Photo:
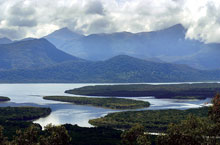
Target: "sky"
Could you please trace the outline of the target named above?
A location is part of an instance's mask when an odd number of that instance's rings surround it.
[[[220,0],[141,0],[54,0],[0,0],[0,7],[1,11],[0,20],[0,37],[7,37],[11,39],[20,39],[28,37],[33,37],[40,38],[60,28],[67,27],[72,31],[86,35],[97,33],[109,33],[125,31],[132,32],[134,33],[158,30],[166,28],[176,24],[181,24],[188,30],[185,38],[192,39],[196,39],[206,43],[215,42],[220,42]]]

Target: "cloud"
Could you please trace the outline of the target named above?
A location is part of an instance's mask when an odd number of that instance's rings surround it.
[[[16,39],[23,38],[25,35],[24,31],[20,30],[21,31],[14,30],[16,29],[11,29],[3,28],[1,29],[0,27],[0,38],[5,37],[7,37],[12,39]]]
[[[9,11],[7,18],[7,22],[9,26],[28,27],[33,27],[37,25],[37,22],[35,16],[35,8],[30,5],[26,5],[23,3],[16,3],[10,7],[8,11]]]
[[[13,16],[9,18],[8,21],[8,25],[11,26],[26,27],[32,27],[37,25],[37,24],[36,20],[32,19],[29,19],[21,17],[15,17]]]
[[[7,31],[6,35],[11,38],[26,37],[41,37],[55,30],[63,27],[67,27],[74,31],[80,32],[86,35],[94,33],[109,33],[123,31],[137,32],[158,30],[180,23],[184,25],[184,27],[188,29],[186,38],[191,39],[196,39],[201,40],[207,43],[212,42],[220,42],[220,1],[214,0],[202,0],[198,2],[197,0],[161,0],[157,1],[151,0],[83,0],[79,1],[73,0],[59,0],[55,1],[47,0],[8,0],[6,1],[0,0],[0,7],[1,11],[0,20],[0,29],[5,30],[1,32],[2,36],[6,29]],[[9,30],[16,31],[16,34],[9,33]]]
[[[113,23],[107,19],[106,19],[100,18],[102,19],[98,19],[91,23],[89,26],[87,31],[91,33],[110,33],[116,31],[116,29]]]
[[[88,3],[87,3],[85,7],[85,10],[86,14],[93,14],[104,15],[104,9],[102,3],[99,1],[92,1]]]
[[[11,15],[22,16],[33,16],[31,15],[35,14],[35,9],[34,7],[26,6],[25,7],[24,3],[15,3],[14,5],[10,7],[9,12]]]

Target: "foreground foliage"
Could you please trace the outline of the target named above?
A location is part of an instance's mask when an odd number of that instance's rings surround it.
[[[76,126],[78,125],[64,124],[66,125],[62,125],[68,130],[68,132],[72,139],[71,142],[71,144],[82,145],[115,145],[120,144],[121,137],[120,136],[122,132],[122,131],[104,127],[94,127],[90,128],[82,127]]]
[[[200,145],[208,143],[211,143],[211,139],[209,137],[208,128],[209,124],[206,121],[194,116],[190,116],[187,118],[188,119],[183,121],[179,124],[170,124],[170,125],[167,131],[167,134],[159,137],[158,142],[159,145],[166,145],[170,144],[177,145],[181,145],[185,144],[190,145]]]
[[[16,133],[11,140],[8,140],[3,134],[3,129],[0,125],[0,144],[3,145],[115,145],[120,144],[120,139],[121,131],[116,130],[108,128],[84,128],[74,125],[67,124],[59,126],[54,126],[50,124],[46,126],[44,130],[39,126],[35,124],[31,124],[28,128],[20,130],[20,129],[16,131]]]
[[[54,126],[50,125],[46,126],[44,131],[42,131],[40,127],[35,125],[31,125],[30,127],[22,131],[23,130],[17,130],[16,135],[13,139],[12,141],[8,141],[7,138],[4,138],[1,145],[70,145],[71,138],[70,137],[68,134],[67,130],[62,126]],[[0,128],[1,129],[0,132],[2,131],[2,128]]]
[[[130,129],[125,131],[121,134],[122,140],[123,141],[121,141],[123,145],[150,145],[151,143],[149,138],[147,134],[145,134],[144,126],[142,126],[138,124],[134,126]]]
[[[220,94],[217,94],[213,99],[213,105],[210,109],[209,116],[209,118],[204,119],[197,117],[193,116],[189,116],[187,120],[183,121],[179,124],[171,124],[168,129],[165,135],[159,137],[158,140],[158,145],[168,145],[172,144],[179,145],[218,145],[220,144],[220,137],[219,139],[220,133],[220,118],[219,114]]]
[[[59,96],[45,96],[44,99],[49,100],[53,100],[57,101],[68,102],[73,103],[79,105],[90,105],[94,106],[107,108],[114,109],[133,109],[149,107],[150,105],[150,103],[148,102],[133,100],[129,99],[111,98],[95,98],[81,97],[77,97]]]

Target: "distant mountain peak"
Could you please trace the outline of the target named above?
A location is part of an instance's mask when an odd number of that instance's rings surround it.
[[[69,28],[65,27],[63,28],[62,28],[53,32],[48,35],[43,38],[45,38],[55,45],[59,48],[58,46],[62,46],[64,44],[68,41],[76,39],[83,37],[83,35],[77,33],[70,30]]]
[[[71,31],[68,27],[64,27],[57,30],[62,30],[65,31],[63,30],[67,31]]]
[[[68,33],[73,33],[68,27],[65,27],[61,28],[57,30],[56,30],[52,33],[59,33],[57,32]]]
[[[121,58],[126,59],[135,58],[133,57],[128,55],[122,54],[115,56],[109,59],[123,59]]]
[[[185,29],[185,28],[182,24],[178,23],[180,24],[176,24],[170,27],[174,27],[180,29]]]
[[[5,37],[1,37],[0,39],[4,39],[11,40],[9,38]]]
[[[165,29],[161,30],[163,31],[167,31],[174,32],[179,33],[177,32],[184,33],[185,34],[187,30],[182,24],[177,24],[175,25],[174,25]]]
[[[113,62],[117,61],[119,62],[126,61],[138,60],[142,60],[143,59],[136,58],[128,55],[120,54],[122,55],[118,55],[111,58],[106,61],[115,61]]]
[[[36,40],[38,38],[28,37],[20,40],[13,41],[15,42],[22,41],[23,41]]]
[[[187,31],[187,29],[181,24],[177,24],[172,27],[176,28],[178,30]]]
[[[1,39],[0,37],[0,44],[7,44],[12,43],[12,39],[11,41],[10,39],[6,37],[2,37]]]
[[[67,27],[66,27],[56,30],[47,36],[52,35],[58,35],[63,36],[66,37],[64,36],[73,37],[77,37],[75,36],[79,37],[77,36],[83,36],[80,34],[72,31]]]

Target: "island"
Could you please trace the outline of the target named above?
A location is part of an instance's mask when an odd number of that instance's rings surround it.
[[[89,105],[93,106],[106,108],[113,109],[134,109],[145,108],[150,106],[150,103],[148,102],[135,100],[119,98],[98,98],[80,97],[62,96],[44,96],[43,98],[47,100],[52,100],[56,101],[67,102],[79,105]]]
[[[0,96],[0,102],[10,101],[10,99],[11,98],[7,97]]]
[[[156,98],[160,98],[181,99],[204,99],[210,97],[210,98],[214,96],[215,94],[219,92],[220,88],[220,83],[197,83],[191,84],[188,83],[184,84],[161,84],[159,85],[141,84],[117,85],[103,85],[87,86],[79,88],[64,91],[66,93],[78,95],[97,96],[101,96],[106,97],[104,96],[121,97],[140,97],[153,96]]]
[[[208,116],[208,112],[209,108],[207,107],[201,107],[201,108],[182,110],[169,109],[167,110],[153,110],[133,111],[129,111],[121,112],[111,113],[103,117],[97,119],[93,119],[89,121],[90,124],[94,126],[103,127],[109,127],[117,129],[122,129],[122,130],[130,128],[136,124],[142,124],[148,132],[165,132],[167,129],[169,124],[174,123],[172,124],[177,124],[184,120],[190,115],[194,115],[200,117],[205,118]]]

